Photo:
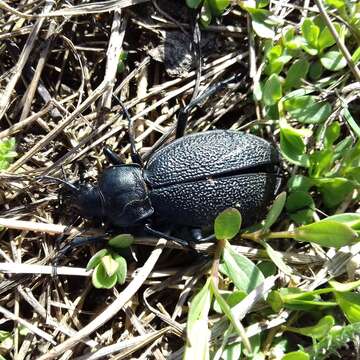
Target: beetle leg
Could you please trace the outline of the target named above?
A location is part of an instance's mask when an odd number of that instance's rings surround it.
[[[105,146],[103,150],[103,152],[108,161],[113,165],[122,165],[123,163],[119,156],[112,150],[109,147]]]
[[[98,243],[104,242],[104,236],[76,236],[71,242],[60,249],[56,255],[53,261],[53,265],[56,266],[61,258],[65,256],[70,250],[89,244]]]
[[[73,184],[65,180],[58,178],[50,176],[45,175],[43,176],[39,176],[36,178],[37,180],[42,181],[46,180],[51,181],[62,184],[67,187],[67,189],[75,192],[79,191],[78,187],[77,187]]]
[[[199,243],[202,242],[209,242],[215,240],[215,235],[213,234],[209,236],[205,237],[203,236],[202,231],[200,228],[193,228],[189,231],[191,231],[191,234],[195,242]]]
[[[144,227],[147,232],[153,235],[164,238],[165,239],[171,241],[173,241],[184,247],[191,249],[193,252],[194,250],[194,249],[189,242],[188,242],[184,240],[165,233],[151,228],[150,224],[145,224]]]
[[[189,114],[191,110],[205,99],[209,97],[219,91],[223,90],[228,84],[239,82],[245,76],[242,74],[237,74],[216,84],[208,89],[199,96],[191,101],[190,103],[179,111],[178,118],[176,126],[176,138],[180,138],[184,135],[186,127]]]
[[[123,103],[117,96],[113,95],[114,97],[119,103],[122,109],[124,114],[128,121],[128,128],[130,145],[131,153],[131,157],[133,162],[142,166],[143,166],[143,161],[141,157],[136,148],[135,143],[134,126],[134,122],[129,113],[127,109],[124,105]]]

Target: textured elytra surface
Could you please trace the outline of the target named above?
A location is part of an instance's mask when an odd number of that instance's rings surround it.
[[[161,218],[166,219],[174,223],[191,226],[200,226],[212,224],[218,213],[227,208],[232,207],[236,207],[241,213],[245,222],[249,224],[258,218],[273,198],[276,185],[276,177],[271,174],[259,173],[261,174],[250,174],[240,175],[216,179],[211,179],[182,184],[176,184],[152,190],[150,194],[151,201],[157,215]]]
[[[208,176],[218,177],[219,175],[231,172],[241,171],[244,169],[262,165],[278,164],[278,154],[271,144],[264,140],[253,135],[227,130],[218,130],[188,135],[174,141],[156,152],[149,160],[146,166],[145,174],[148,181],[153,188],[174,184],[202,179]]]

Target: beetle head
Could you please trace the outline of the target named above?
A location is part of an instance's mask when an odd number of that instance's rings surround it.
[[[82,217],[90,219],[91,218],[101,218],[103,215],[103,203],[101,195],[99,190],[97,186],[94,186],[88,183],[82,184],[66,184],[61,190],[59,194],[60,202],[66,207],[75,210],[76,214]]]

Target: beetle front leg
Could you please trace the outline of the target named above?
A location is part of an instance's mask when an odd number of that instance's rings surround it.
[[[117,154],[112,150],[108,147],[106,147],[108,146],[104,147],[103,152],[108,161],[113,165],[122,165],[123,163],[123,162]]]

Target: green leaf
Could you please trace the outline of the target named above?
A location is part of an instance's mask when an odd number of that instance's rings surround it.
[[[296,288],[282,288],[273,291],[268,295],[267,301],[272,308],[275,312],[279,312],[283,307],[293,310],[312,311],[317,308],[322,307],[336,306],[338,304],[334,302],[323,301],[317,293],[316,295],[316,291],[304,291],[300,289]],[[331,287],[326,289],[321,289],[322,293],[327,293],[332,292]]]
[[[0,142],[0,171],[3,170],[7,169],[12,161],[17,155],[15,151],[15,139],[13,138],[9,138]]]
[[[233,342],[235,343],[227,344],[225,347],[222,353],[221,359],[224,360],[237,360],[241,358],[241,354],[242,346],[241,342]]]
[[[332,280],[328,283],[338,292],[349,292],[353,290],[354,290],[360,286],[360,280],[351,282],[343,283],[338,282],[334,280]]]
[[[334,122],[329,125],[331,126],[327,126],[325,131],[324,138],[324,146],[325,148],[330,147],[334,144],[335,141],[339,138],[340,134],[341,127],[339,122],[338,121],[334,121]]]
[[[118,284],[124,284],[126,280],[127,272],[127,263],[125,259],[121,256],[120,255],[116,255],[115,257],[114,255],[114,260],[118,263],[118,267],[116,271],[117,281]]]
[[[284,273],[289,276],[293,276],[293,272],[292,268],[285,264],[284,260],[283,262],[283,257],[281,253],[273,249],[269,244],[264,241],[261,241],[261,243],[264,247],[269,257],[276,266]]]
[[[190,305],[187,322],[187,338],[183,360],[189,360],[198,359],[209,360],[209,344],[210,332],[208,328],[208,313],[210,309],[211,300],[210,279],[208,279],[206,283],[199,293],[195,295]]]
[[[243,291],[236,290],[234,291],[222,291],[221,294],[222,296],[230,307],[233,307],[242,301],[247,295],[247,293]],[[215,298],[213,306],[214,310],[215,311],[219,313],[222,313],[222,311],[219,303],[218,303]]]
[[[345,68],[347,64],[346,60],[342,54],[338,51],[330,51],[321,56],[320,61],[323,66],[328,70],[335,71]]]
[[[347,106],[343,105],[344,106],[342,110],[341,109],[341,114],[347,122],[351,128],[358,138],[360,138],[360,128],[348,109]]]
[[[96,266],[92,274],[92,283],[95,288],[102,288],[109,289],[115,286],[117,281],[117,277],[114,273],[110,278],[107,274],[105,269],[102,263],[100,263],[100,264]]]
[[[226,316],[238,334],[241,338],[246,347],[251,349],[250,343],[248,338],[247,337],[244,329],[241,323],[228,304],[225,300],[220,294],[216,286],[212,280],[211,283],[211,289],[215,297],[223,312]]]
[[[335,350],[345,347],[349,343],[353,342],[354,338],[360,333],[360,322],[343,326],[334,326],[329,333],[327,337],[317,342],[309,352],[312,359],[321,360],[327,359],[329,354],[337,352]]]
[[[329,220],[339,222],[344,224],[348,226],[358,233],[360,236],[360,213],[341,213],[343,214],[338,214],[330,216],[326,219]]]
[[[257,263],[257,266],[259,269],[263,274],[265,278],[275,275],[277,272],[277,268],[275,264],[271,261],[265,260]]]
[[[119,235],[118,235],[109,240],[108,244],[112,247],[117,248],[127,248],[131,246],[134,241],[134,237],[130,234],[121,234]]]
[[[212,18],[212,14],[210,6],[209,6],[207,1],[206,0],[203,4],[202,8],[201,6],[200,16],[200,20],[202,25],[206,28],[208,27],[211,22]]]
[[[218,16],[221,15],[230,4],[230,1],[228,0],[207,0],[208,3],[211,9],[211,11],[214,16]]]
[[[117,72],[119,74],[123,73],[125,70],[125,62],[127,59],[127,55],[128,55],[126,51],[121,51],[121,52],[118,59]]]
[[[353,62],[356,64],[360,61],[360,47],[358,47],[353,54],[352,57]]]
[[[208,318],[208,313],[210,309],[211,296],[210,289],[210,280],[209,278],[203,287],[194,297],[191,302],[188,315],[188,319],[187,326],[189,330],[193,324],[193,323],[200,319],[204,319],[204,320]]]
[[[275,35],[275,30],[274,32],[273,27],[277,22],[273,20],[271,12],[267,10],[248,7],[245,7],[249,13],[252,19],[252,25],[255,32],[259,37],[264,38],[272,39]]]
[[[314,184],[318,187],[319,190],[322,195],[324,203],[327,208],[332,208],[337,206],[354,190],[354,186],[348,179],[344,178],[340,178],[321,178],[313,179]]]
[[[294,164],[305,167],[309,167],[309,159],[305,152],[305,144],[303,140],[303,136],[302,132],[298,130],[287,125],[288,126],[281,126],[280,131],[280,149],[283,156],[289,161]]]
[[[296,351],[288,353],[283,356],[281,360],[310,360],[310,356],[306,353],[304,351],[298,350],[300,351]]]
[[[318,26],[316,26],[312,19],[306,18],[303,23],[301,27],[302,31],[302,33],[307,43],[310,48],[317,49],[318,47],[318,39],[320,32],[320,30]],[[310,55],[315,55],[313,54],[312,54]]]
[[[290,61],[292,57],[293,56],[287,55],[283,55],[268,63],[267,64],[265,68],[264,73],[270,76],[273,74],[280,74],[283,69],[284,65]]]
[[[332,149],[324,149],[326,150],[316,151],[310,155],[310,163],[309,176],[313,178],[317,178],[322,176],[326,176],[326,174],[331,168],[334,162],[334,153]]]
[[[226,274],[234,284],[237,289],[249,293],[264,281],[264,277],[260,270],[256,266],[253,262],[246,257],[238,253],[233,250],[229,243],[227,243],[224,249],[223,254],[223,262],[220,266],[220,271]]]
[[[316,81],[320,79],[323,73],[324,69],[320,62],[321,61],[314,61],[310,66],[309,72],[309,76],[312,80]]]
[[[295,27],[291,26],[285,30],[285,31],[281,39],[286,49],[287,49],[291,52],[295,52],[300,49],[303,45],[307,45],[305,39],[301,36],[297,36],[295,33]]]
[[[276,222],[282,211],[286,201],[286,192],[281,192],[275,199],[272,206],[269,211],[264,221],[263,230],[264,231],[265,231],[269,230],[272,225]]]
[[[214,226],[215,236],[218,240],[222,240],[226,239],[227,240],[231,239],[237,235],[240,229],[241,225],[241,221],[242,221],[240,212],[234,208],[229,208],[220,213],[216,218]]]
[[[293,118],[302,123],[313,124],[320,123],[324,121],[329,117],[332,112],[332,108],[329,102],[316,102],[316,97],[306,95],[304,96],[293,97],[284,101],[284,107],[290,114]]]
[[[325,26],[322,30],[319,36],[318,40],[318,44],[319,50],[323,50],[336,44],[336,40],[327,26]],[[338,33],[342,32],[341,31],[341,26],[339,23],[333,22],[333,24],[335,27]]]
[[[289,180],[288,184],[287,186],[290,192],[299,191],[308,192],[310,188],[314,185],[312,180],[308,177],[301,175],[293,175]]]
[[[306,192],[300,191],[296,191],[289,194],[286,204],[286,210],[290,212],[294,212],[301,209],[308,208],[315,209],[315,205],[313,200],[311,196]]]
[[[86,270],[94,269],[101,261],[102,257],[103,257],[109,254],[109,251],[106,249],[102,249],[92,256],[87,265]]]
[[[279,108],[278,104],[277,104],[270,106],[266,106],[264,107],[265,113],[268,118],[272,120],[279,120],[280,116],[279,112]]]
[[[292,327],[286,327],[286,330],[289,331],[293,332],[319,340],[327,336],[327,335],[335,323],[333,316],[329,315],[327,315],[322,318],[319,321],[316,325],[305,327],[300,328]]]
[[[111,255],[106,255],[101,258],[101,262],[105,270],[108,277],[112,277],[116,272],[119,266],[117,262],[113,259]]]
[[[294,231],[294,238],[298,241],[306,241],[311,242],[327,247],[332,247],[339,248],[343,246],[352,244],[358,237],[357,233],[347,226],[341,223],[325,219],[321,221],[299,227],[298,229]]]
[[[325,4],[326,2],[327,4],[336,8],[339,10],[345,7],[346,5],[346,4],[345,0],[325,0]]]
[[[203,0],[186,0],[186,3],[188,7],[195,9],[201,4]]]
[[[297,88],[301,86],[302,85],[302,81],[304,80],[309,69],[309,62],[305,59],[298,59],[293,62],[288,71],[284,86],[285,89]]]
[[[335,297],[336,301],[343,312],[345,316],[350,323],[355,323],[360,322],[360,295],[359,293],[347,292],[335,292]]]
[[[280,79],[276,74],[272,74],[267,80],[264,85],[263,90],[263,101],[265,105],[270,106],[276,104],[280,99],[282,96],[282,88]]]
[[[0,355],[6,353],[12,349],[13,347],[13,334],[10,332],[2,330],[0,330]],[[6,360],[5,356],[3,359]],[[1,360],[1,356],[0,358]]]
[[[309,223],[313,220],[313,216],[315,209],[315,204],[311,196],[307,192],[299,191],[293,191],[289,196],[286,205],[287,210],[290,214],[289,213],[290,218],[298,224],[304,224]]]

